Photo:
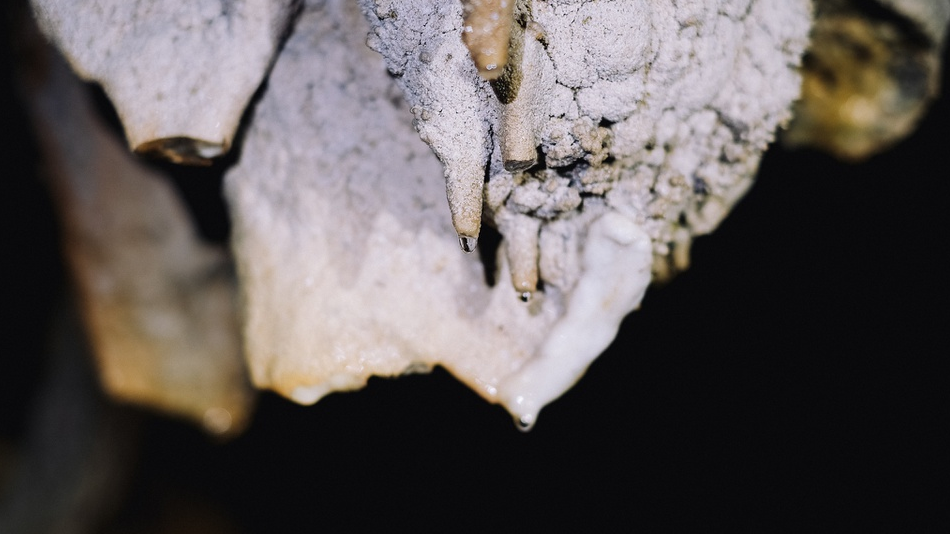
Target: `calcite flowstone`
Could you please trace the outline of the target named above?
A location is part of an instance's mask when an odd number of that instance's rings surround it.
[[[257,106],[243,145],[241,162],[226,177],[226,190],[233,212],[235,250],[245,313],[245,348],[253,380],[258,386],[274,389],[300,402],[310,404],[331,391],[361,387],[370,375],[396,375],[441,363],[487,398],[496,400],[498,384],[529,359],[563,311],[564,304],[556,294],[527,306],[514,297],[509,286],[487,287],[478,256],[460,252],[446,211],[441,166],[412,130],[409,111],[379,56],[363,45],[365,23],[354,3],[330,2],[324,7],[305,11],[273,70],[267,92]]]

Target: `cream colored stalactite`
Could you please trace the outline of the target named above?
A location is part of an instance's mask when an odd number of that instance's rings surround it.
[[[504,169],[510,172],[524,171],[536,165],[538,149],[541,139],[541,131],[548,114],[548,103],[546,99],[546,91],[554,82],[554,72],[546,58],[542,42],[543,34],[537,25],[530,25],[527,29],[514,32],[519,39],[515,44],[514,63],[509,66],[511,81],[503,79],[495,84],[496,93],[506,97],[502,103],[499,141]],[[497,86],[507,81],[501,89]]]

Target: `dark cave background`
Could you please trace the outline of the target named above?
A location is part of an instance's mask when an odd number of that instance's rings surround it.
[[[307,408],[264,392],[249,430],[224,444],[177,420],[141,411],[137,453],[128,482],[120,487],[122,508],[100,532],[285,532],[298,529],[363,530],[398,527],[485,531],[555,528],[571,531],[643,526],[672,531],[726,525],[737,531],[836,530],[861,524],[875,529],[896,519],[905,531],[922,531],[947,518],[946,500],[927,486],[938,480],[946,491],[946,469],[935,466],[946,454],[947,399],[948,263],[941,251],[948,241],[950,101],[941,97],[915,133],[892,150],[858,164],[847,164],[811,150],[789,151],[774,145],[765,156],[756,184],[716,232],[694,243],[691,267],[667,285],[650,289],[639,311],[627,317],[617,339],[573,389],[545,409],[531,433],[518,432],[505,410],[485,402],[443,370],[396,380],[374,379],[359,393],[334,394]],[[38,389],[50,367],[44,357],[52,312],[68,288],[57,246],[57,224],[46,192],[34,174],[38,158],[22,108],[14,99],[9,56],[2,59],[0,236],[3,275],[0,284],[0,459],[0,474],[25,433]],[[218,206],[196,214],[211,238],[225,238],[217,180],[210,174],[193,173],[176,181],[194,206],[216,201]]]

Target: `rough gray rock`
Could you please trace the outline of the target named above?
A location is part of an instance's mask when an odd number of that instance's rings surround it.
[[[518,94],[508,94],[481,78],[461,39],[462,7],[454,2],[382,0],[360,2],[371,28],[364,42],[382,54],[391,77],[385,76],[380,59],[362,45],[361,21],[351,2],[331,1],[308,6],[274,68],[268,90],[254,112],[239,166],[228,175],[227,188],[236,224],[235,244],[245,308],[245,343],[254,383],[311,403],[330,391],[360,387],[371,374],[393,375],[439,363],[529,425],[543,405],[562,393],[609,343],[622,317],[636,307],[648,283],[654,254],[664,262],[674,246],[683,251],[692,235],[711,231],[751,183],[759,158],[798,92],[797,62],[805,46],[810,17],[809,2],[765,1],[727,2],[714,8],[706,3],[534,2],[522,14],[523,42],[510,63],[520,70]],[[482,221],[483,198],[486,220],[503,234],[497,286],[486,287],[479,261],[456,250],[452,234],[474,238]],[[433,178],[444,171],[412,134],[409,121],[443,164],[454,228],[447,226],[443,196]],[[540,146],[543,163],[505,157],[526,139],[531,161]]]
[[[488,183],[484,198],[491,220],[509,220],[505,212],[529,213],[545,221],[570,218],[583,211],[604,208],[623,212],[643,226],[654,241],[660,271],[671,248],[688,248],[688,236],[710,232],[751,184],[760,157],[777,127],[789,119],[789,104],[798,94],[800,80],[795,68],[806,45],[811,3],[804,1],[751,0],[720,2],[537,1],[520,3],[520,33],[513,32],[512,82],[507,86],[482,80],[457,35],[462,24],[461,6],[448,1],[365,0],[361,3],[372,27],[366,42],[384,56],[414,112],[416,128],[444,164],[450,206],[459,235],[473,236],[480,221],[482,196],[478,191],[487,175]],[[514,250],[509,254],[538,255],[536,251]],[[533,161],[540,148],[542,161]]]
[[[90,0],[79,2],[48,0],[31,0],[43,33],[53,40],[82,78],[100,83],[114,104],[125,128],[130,148],[140,152],[157,152],[174,161],[197,164],[228,151],[245,107],[265,76],[295,10],[295,0],[155,0],[138,1],[118,0]]]

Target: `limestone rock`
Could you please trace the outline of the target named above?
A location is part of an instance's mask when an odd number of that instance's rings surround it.
[[[481,77],[458,36],[463,23],[463,7],[449,1],[361,0],[372,28],[366,41],[383,55],[413,110],[416,130],[443,162],[453,220],[460,235],[472,236],[482,209],[482,197],[456,192],[472,190],[471,182],[488,182],[484,199],[488,222],[510,219],[505,212],[528,214],[545,221],[565,220],[601,208],[624,213],[644,229],[654,242],[658,276],[668,274],[673,249],[688,250],[690,236],[711,231],[751,184],[760,157],[779,126],[790,118],[789,105],[799,94],[800,79],[796,69],[806,45],[811,13],[809,1],[748,0],[720,2],[541,1],[520,2],[516,9],[511,61],[502,77],[489,83]],[[554,278],[572,279],[572,275],[550,274]]]

